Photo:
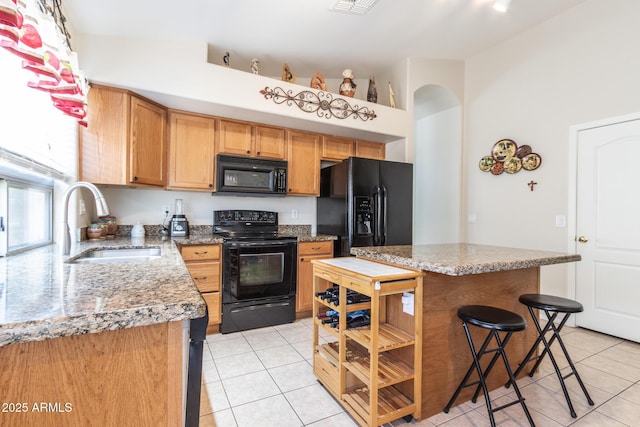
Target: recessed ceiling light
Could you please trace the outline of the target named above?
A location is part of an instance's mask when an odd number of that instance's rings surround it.
[[[494,3],[493,7],[496,11],[504,13],[507,12],[508,9],[512,0],[498,0]]]
[[[367,13],[377,0],[338,0],[331,8],[332,10],[363,15]]]

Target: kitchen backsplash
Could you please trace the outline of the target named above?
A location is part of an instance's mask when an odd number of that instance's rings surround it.
[[[306,235],[311,234],[312,226],[310,225],[291,225],[283,224],[278,226],[278,232],[281,234],[294,235]],[[213,225],[189,225],[189,231],[190,235],[211,235],[213,232]],[[144,225],[145,233],[146,236],[158,236],[162,235],[162,225]],[[119,225],[117,231],[116,236],[121,237],[125,237],[130,236],[133,225]]]

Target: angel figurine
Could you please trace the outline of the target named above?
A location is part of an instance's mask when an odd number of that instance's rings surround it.
[[[396,108],[395,98],[395,94],[391,86],[391,82],[388,82],[389,94],[390,100],[389,98],[390,103],[391,104],[389,104],[391,108]]]

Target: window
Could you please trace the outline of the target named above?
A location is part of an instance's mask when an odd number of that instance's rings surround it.
[[[32,182],[17,180],[10,178],[0,178],[0,236],[2,240],[0,244],[0,255],[9,254],[52,243],[52,198],[53,192],[52,187]]]

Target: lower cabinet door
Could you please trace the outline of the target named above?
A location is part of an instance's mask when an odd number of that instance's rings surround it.
[[[209,326],[219,324],[221,321],[221,299],[220,292],[212,292],[210,293],[203,293],[202,295],[206,302],[208,307],[209,317]]]

